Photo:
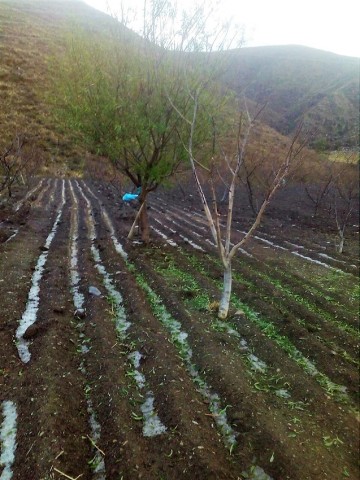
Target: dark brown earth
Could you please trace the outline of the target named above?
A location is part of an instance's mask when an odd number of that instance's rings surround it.
[[[125,240],[135,211],[121,204],[116,189],[108,184],[80,179],[37,179],[29,193],[18,189],[12,202],[0,208],[0,429],[4,420],[1,405],[10,400],[18,410],[15,459],[10,467],[14,480],[83,479],[162,479],[173,480],[218,479],[335,480],[359,478],[358,353],[358,252],[356,227],[351,227],[345,254],[338,255],[333,248],[333,232],[324,224],[313,225],[307,212],[285,215],[285,200],[280,196],[260,230],[234,262],[234,301],[227,324],[218,322],[212,304],[218,300],[222,272],[196,200],[174,197],[164,192],[151,198],[149,213],[153,241],[148,246]],[[21,362],[16,344],[16,331],[24,313],[39,256],[47,255],[41,278],[36,322],[25,331],[31,356],[29,363]],[[154,437],[144,436],[144,413],[141,408],[151,391],[155,413],[166,430]],[[83,298],[82,312],[74,302],[74,286],[70,275],[74,241],[77,245],[78,289]],[[223,411],[237,441],[231,447],[217,423]],[[167,326],[166,318],[178,321],[192,356]],[[237,211],[235,227],[241,232],[251,220],[247,213]],[[129,327],[125,334],[118,330],[120,314],[125,314]],[[219,396],[219,411],[212,410],[211,393]],[[128,355],[140,352],[140,365],[135,367]],[[145,386],[140,389],[135,380],[136,372],[144,376]],[[51,245],[44,245],[57,220],[56,229]],[[127,262],[116,247],[117,240],[129,256]],[[102,295],[90,294],[89,287],[96,287]],[[235,230],[233,242],[242,235]],[[171,246],[164,236],[177,244]]]

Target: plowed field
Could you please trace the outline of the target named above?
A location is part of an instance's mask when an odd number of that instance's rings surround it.
[[[200,208],[163,195],[151,198],[149,213],[153,240],[148,246],[125,239],[134,214],[132,209],[120,205],[117,192],[110,185],[83,180],[50,178],[37,181],[25,197],[19,190],[12,210],[0,211],[0,480],[79,479],[83,480],[180,479],[335,480],[359,478],[358,459],[359,436],[358,409],[358,260],[354,241],[343,255],[336,254],[324,235],[292,224],[266,223],[234,261],[234,291],[229,321],[220,323],[213,312],[221,284],[222,272]],[[236,221],[233,241],[241,237],[244,226]]]

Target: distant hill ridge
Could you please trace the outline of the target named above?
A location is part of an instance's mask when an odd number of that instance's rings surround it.
[[[225,67],[225,73],[221,80],[239,95],[245,95],[251,103],[268,104],[262,120],[284,135],[290,135],[303,117],[306,124],[314,133],[313,145],[328,148],[354,147],[358,145],[359,119],[359,59],[299,46],[275,46],[243,48],[224,52],[213,52],[212,57],[215,62],[222,61]],[[0,0],[0,101],[3,106],[0,110],[1,142],[9,137],[17,129],[26,128],[29,132],[36,133],[51,150],[57,151],[62,140],[46,113],[46,107],[37,93],[47,81],[46,57],[60,49],[64,40],[62,27],[66,24],[77,24],[91,31],[94,36],[111,34],[116,20],[78,0]],[[139,36],[128,30],[130,36]]]
[[[264,119],[271,126],[287,136],[293,132],[298,122],[304,119],[306,126],[314,131],[315,136],[314,143],[324,142],[330,148],[349,147],[358,145],[359,123],[359,58],[343,56],[303,46],[291,45],[287,46],[252,47],[233,50],[226,53],[226,59],[223,59],[227,66],[223,80],[227,85],[238,93],[259,104],[268,103]],[[224,53],[215,53],[214,56],[217,62]]]

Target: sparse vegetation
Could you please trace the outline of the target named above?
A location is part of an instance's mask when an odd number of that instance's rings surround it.
[[[211,52],[213,38],[203,34],[207,2],[182,19],[182,33],[170,48],[163,19],[177,16],[170,0],[145,1],[143,38],[108,17],[75,0],[0,0],[0,126],[0,477],[26,479],[134,479],[269,479],[358,478],[358,309],[358,169],[356,151],[342,148],[352,144],[354,91],[352,60],[297,48],[252,49]],[[272,180],[292,141],[264,123],[270,120],[280,131],[290,133],[302,113],[308,125],[322,124],[314,139],[318,152],[303,148],[304,160],[282,183],[261,226],[245,245],[243,241],[271,190]],[[136,212],[121,201],[130,181],[145,188],[152,242],[145,244],[137,231],[128,239]],[[225,252],[241,245],[241,255],[232,257],[232,291],[227,319],[218,319],[224,263],[216,251],[225,237]],[[197,201],[193,173],[201,184],[216,233],[209,238],[206,218]],[[270,109],[252,122],[257,109],[252,101],[271,91]],[[60,125],[51,112],[55,103],[65,121]],[[245,80],[245,99],[239,102],[237,89]],[[267,81],[269,91],[255,91]],[[192,172],[184,160],[190,153]],[[328,156],[326,148],[342,149]],[[306,61],[315,60],[310,73]],[[245,113],[239,123],[238,108]],[[154,17],[151,6],[160,7]]]

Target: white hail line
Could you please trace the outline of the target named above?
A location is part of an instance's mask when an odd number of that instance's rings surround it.
[[[41,192],[37,198],[35,202],[36,205],[40,205],[40,203],[42,200],[45,194],[50,188],[51,183],[51,179],[49,178],[47,181],[47,185],[45,187]]]
[[[37,190],[40,188],[44,180],[45,179],[41,179],[41,180],[33,189],[29,191],[23,199],[19,201],[15,208],[15,212],[17,212],[28,198]]]
[[[193,248],[204,252],[204,249],[182,234],[173,230],[172,228],[166,225],[163,225],[159,220],[155,219],[161,225],[166,229],[172,231],[170,232],[175,233],[187,243],[191,245]]]
[[[199,250],[203,252],[204,252],[204,249],[188,238],[180,233],[177,234],[186,242],[195,249]]]
[[[305,247],[301,245],[298,245],[288,241],[286,241],[284,242],[292,247],[299,249],[304,249]]]
[[[200,251],[204,252],[204,249],[191,240],[181,233],[174,230],[168,226],[167,225],[163,225],[160,221],[155,219],[161,225],[168,230],[169,230],[173,233],[175,233],[187,243],[197,250],[202,250]],[[166,218],[176,225],[180,227],[182,226],[180,225],[173,220],[169,219],[170,218],[164,217]]]
[[[168,226],[163,225],[163,224],[159,219],[155,218],[154,219],[155,221],[163,227],[170,231],[171,233],[176,234],[177,232],[177,231]]]
[[[71,246],[70,271],[71,288],[73,296],[73,302],[77,313],[80,313],[84,312],[84,295],[80,293],[79,288],[80,278],[78,268],[78,245],[77,247],[79,230],[78,229],[78,201],[73,188],[71,181],[69,183],[71,193],[75,207],[76,213],[72,212],[72,223]]]
[[[325,263],[311,258],[312,257],[305,256],[300,254],[300,253],[293,251],[291,251],[292,254],[308,261],[325,267],[326,268],[334,270],[338,272],[339,273],[344,273],[343,271]]]
[[[116,251],[126,260],[128,256],[127,254],[118,240],[116,236],[116,233],[114,227],[108,214],[105,208],[100,202],[99,198],[95,195],[87,185],[84,181],[83,183],[84,185],[87,190],[92,197],[98,202],[100,207],[101,213],[110,231],[110,235],[114,245]]]
[[[55,193],[57,189],[58,181],[60,180],[56,179],[53,185],[53,186],[49,199],[45,208],[47,210],[49,210],[50,206],[54,201],[55,197]]]
[[[177,247],[177,243],[174,241],[170,239],[162,232],[156,228],[152,226],[151,227],[152,231],[153,230],[159,235],[170,245],[174,247]]]
[[[166,427],[161,421],[159,417],[156,413],[154,407],[154,402],[155,400],[152,392],[147,390],[146,397],[144,402],[140,408],[143,414],[143,419],[144,423],[143,428],[143,433],[144,437],[153,437],[161,434],[166,432]],[[136,383],[139,390],[143,389],[146,384],[146,380],[144,375],[139,371],[140,363],[142,356],[140,352],[134,350],[128,357],[132,364],[134,369],[134,374],[132,375]]]
[[[323,258],[325,258],[332,261],[343,264],[347,265],[349,264],[345,261],[334,258],[328,255],[323,253],[319,253],[318,255]],[[352,264],[351,266],[353,266]]]
[[[3,423],[2,421],[0,432],[0,441],[1,445],[0,452],[0,467],[3,466],[4,468],[0,476],[0,480],[10,480],[13,474],[12,467],[15,457],[15,453],[17,445],[16,441],[17,425],[17,414],[16,405],[11,401],[4,401],[2,407]]]
[[[70,187],[71,193],[75,207],[75,213],[73,210],[71,219],[72,221],[71,252],[70,267],[70,273],[71,287],[73,295],[73,301],[77,314],[84,312],[84,295],[79,292],[79,286],[80,278],[78,268],[78,248],[77,244],[78,240],[78,200],[75,194],[71,181],[70,182]],[[87,410],[90,417],[89,422],[92,435],[92,439],[95,444],[99,442],[101,435],[101,426],[97,420],[95,411],[90,397],[86,394]],[[95,466],[94,472],[97,480],[106,480],[106,473],[104,460],[100,451],[97,448],[91,463]],[[83,355],[87,354],[89,351],[89,347],[85,344],[88,343],[84,339],[84,333],[79,333],[79,342],[81,342],[81,351]],[[85,363],[82,359],[80,367],[81,372],[86,375]],[[79,321],[78,325],[81,331],[85,324],[85,323]],[[85,388],[89,387],[88,383]]]
[[[180,220],[188,224],[192,227],[194,227],[205,232],[209,230],[205,227],[205,226],[197,224],[198,225],[194,225],[194,220],[192,216],[188,212],[182,211],[181,210],[177,208],[173,208],[173,210],[176,210],[181,213],[175,213],[175,214],[179,219],[179,215],[184,215],[193,221],[189,221],[183,218]],[[198,223],[198,222],[196,219],[195,221]]]
[[[253,255],[242,248],[239,248],[239,251],[245,255],[253,259]],[[206,231],[206,228],[199,225],[195,225],[190,223],[183,219],[180,220],[187,223],[188,223],[193,227],[203,230],[205,229]],[[212,241],[206,237],[205,241],[211,245],[211,246],[216,247],[216,244]],[[201,218],[206,219],[202,215],[196,212],[194,212],[195,215],[200,217]],[[184,214],[190,218],[194,218],[189,214],[183,211]],[[193,231],[192,233],[201,238],[200,235]],[[170,220],[175,224],[180,225],[175,222],[176,221]],[[204,251],[201,246],[197,248],[199,248]],[[235,244],[231,243],[230,245],[232,246]],[[188,239],[183,239],[188,242]],[[198,219],[194,221],[198,222]],[[243,233],[241,232],[240,232],[237,230],[239,233]]]
[[[172,219],[172,218],[167,215],[165,215],[165,219],[177,226],[181,228],[183,228],[183,226],[176,221]],[[202,239],[202,236],[198,233],[193,230],[192,229],[191,234],[196,236],[198,238]],[[181,221],[188,224],[194,228],[194,225],[190,224],[190,222],[189,222],[184,219],[178,219]],[[177,216],[176,218],[178,218]]]
[[[29,327],[36,322],[39,303],[40,283],[48,255],[49,248],[55,236],[62,214],[65,203],[65,184],[63,179],[62,184],[62,199],[59,207],[57,216],[50,233],[47,238],[44,246],[45,250],[39,257],[32,278],[32,285],[29,292],[26,308],[20,320],[18,329],[16,331],[17,347],[20,358],[24,363],[28,363],[31,357],[28,345],[29,345],[29,341],[25,340],[23,336],[27,329]]]
[[[171,335],[173,341],[180,350],[180,354],[190,375],[195,383],[198,387],[198,391],[209,404],[209,408],[219,429],[223,436],[224,442],[228,448],[232,449],[236,443],[236,433],[228,423],[226,413],[226,409],[222,409],[220,397],[217,393],[212,393],[210,388],[201,376],[195,365],[192,362],[192,351],[187,339],[188,333],[181,330],[182,326],[178,321],[174,319],[163,304],[161,299],[146,282],[143,287],[152,301],[157,307],[157,311],[156,315],[161,323],[167,328]]]
[[[95,245],[96,235],[96,231],[92,213],[92,208],[89,200],[84,193],[81,187],[78,185],[79,190],[87,205],[87,210],[90,227],[90,231],[91,249],[93,257],[95,261],[95,266],[101,275],[102,273],[104,285],[107,290],[110,297],[115,304],[116,318],[116,327],[117,333],[121,341],[124,341],[126,337],[126,330],[130,327],[131,323],[126,320],[126,313],[123,304],[123,297],[115,288],[110,274],[106,270],[102,263],[99,250]],[[165,432],[166,428],[161,422],[158,416],[156,415],[153,407],[154,399],[152,392],[148,391],[146,394],[146,399],[141,408],[144,422],[143,429],[143,435],[149,437],[155,436]],[[138,388],[142,388],[142,384],[146,382],[145,377],[138,371]],[[136,364],[141,361],[138,356],[132,360]],[[118,250],[117,253],[121,254]],[[141,383],[140,381],[141,374]]]
[[[231,336],[235,337],[239,342],[241,351],[249,349],[247,341],[241,337],[237,330],[236,330],[231,326],[228,323],[215,320],[215,324],[222,330],[224,330]],[[260,359],[255,355],[250,352],[245,354],[250,364],[250,368],[256,372],[265,373],[268,367],[264,361]],[[290,393],[286,389],[282,388],[274,391],[274,392],[278,397],[287,398],[291,397]]]
[[[20,229],[16,229],[12,235],[5,241],[5,244],[9,242],[18,234],[19,230]]]
[[[114,303],[116,308],[116,318],[115,323],[117,332],[124,340],[127,329],[130,327],[131,323],[127,321],[126,314],[123,304],[123,298],[119,291],[116,290],[111,275],[106,270],[102,262],[99,249],[95,246],[95,241],[97,237],[91,204],[80,185],[76,182],[80,192],[86,203],[87,207],[87,215],[89,226],[89,236],[91,243],[91,250],[95,263],[95,267],[102,276],[104,285],[110,297]]]
[[[259,235],[254,235],[254,238],[277,249],[280,249],[286,251],[289,249],[287,249],[264,238],[257,236]],[[243,231],[242,233],[244,233]]]
[[[339,272],[341,272],[341,270],[335,268],[323,262],[311,259],[310,257],[304,256],[300,254],[297,252],[292,251],[263,238],[258,236],[259,235],[254,235],[254,238],[259,241],[270,245],[275,248],[283,250],[300,257],[306,260],[326,267],[327,268],[333,269]],[[304,248],[303,246],[296,245],[289,242],[285,242],[299,249]],[[242,249],[239,250],[243,253],[248,255],[252,257],[252,255]],[[239,230],[235,230],[238,232],[242,234],[246,234],[246,232]],[[202,217],[199,213],[195,212],[194,213],[194,214],[200,217]]]
[[[201,251],[205,251],[202,247],[197,245],[182,235],[178,233],[178,235],[191,245],[194,248],[200,249]],[[201,236],[200,235],[193,231],[192,233],[199,237],[200,238],[204,241],[210,244],[211,246],[216,248],[216,244],[208,238],[204,239],[203,240]],[[253,259],[253,255],[245,250],[239,247],[239,251],[245,255]],[[177,223],[166,216],[164,217],[176,225],[177,225],[181,227],[182,226]],[[170,229],[172,232],[177,233],[169,227],[164,227]],[[229,244],[232,246],[235,244],[231,243]],[[196,228],[201,228],[198,226],[196,226]]]

